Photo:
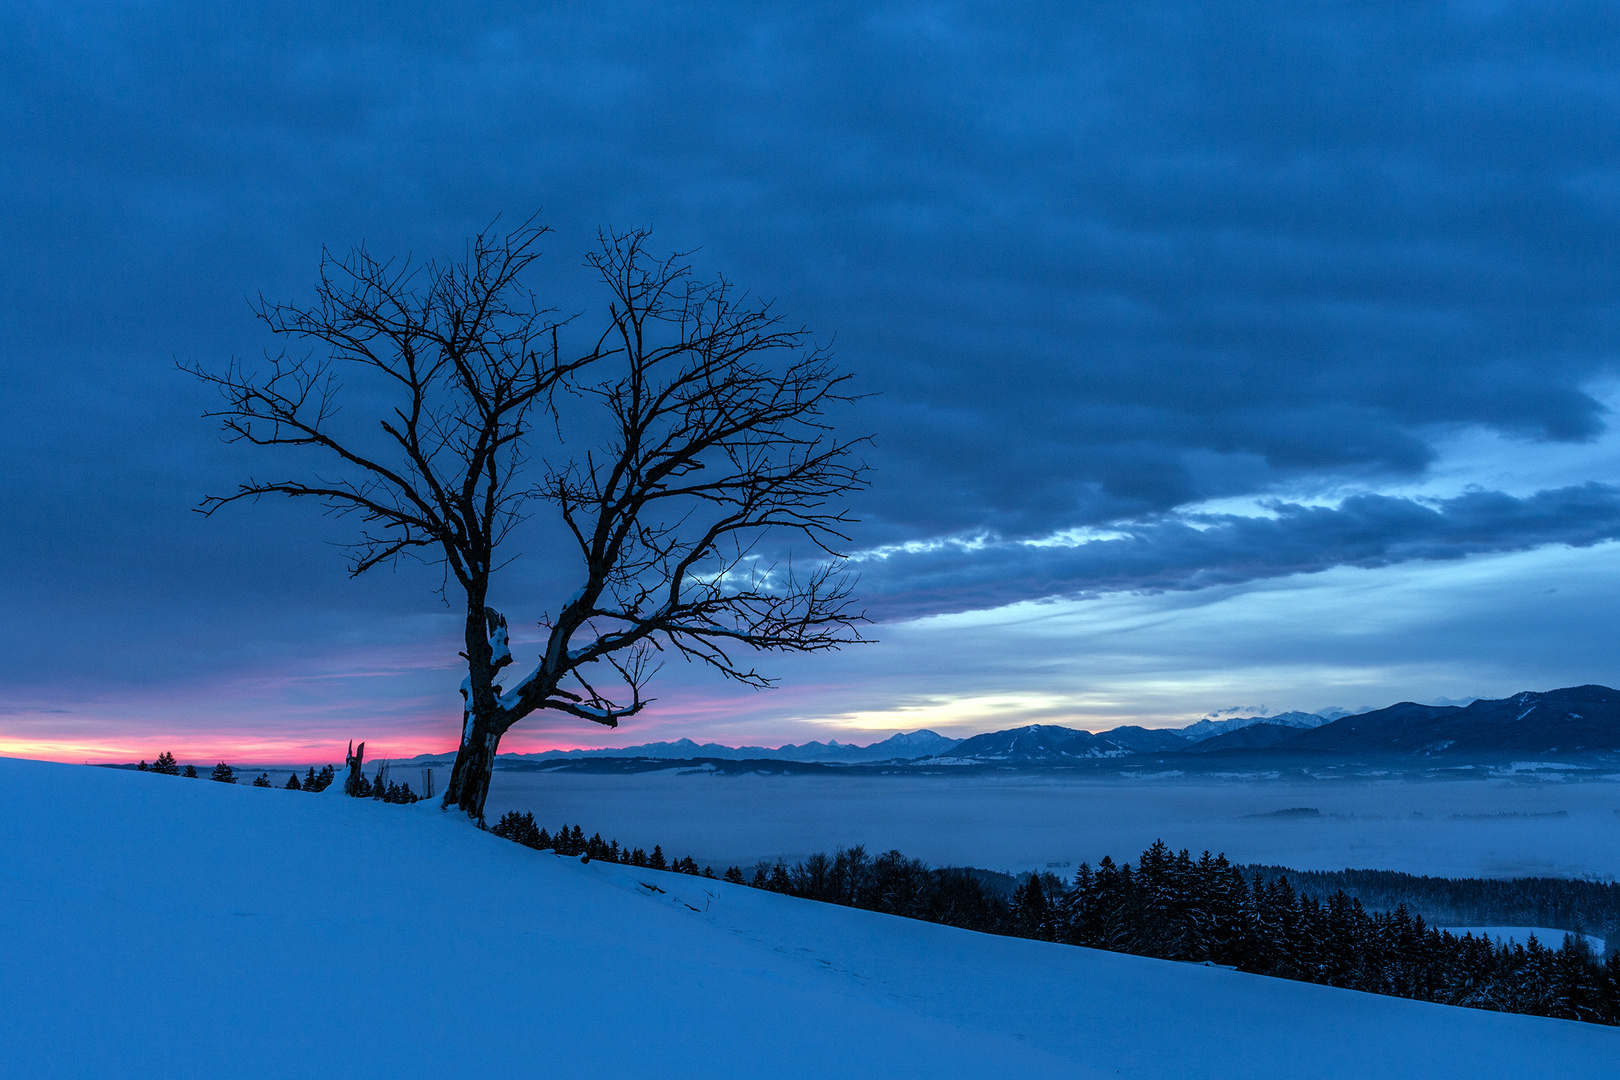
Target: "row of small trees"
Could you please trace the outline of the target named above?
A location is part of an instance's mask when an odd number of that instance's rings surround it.
[[[325,765],[317,772],[311,765],[301,783],[296,772],[292,773],[283,788],[289,790],[300,790],[317,793],[326,790],[335,779],[336,771],[332,765]]]
[[[583,858],[715,878],[712,867],[700,868],[690,856],[673,860],[666,857],[660,845],[654,845],[650,854],[641,848],[621,848],[616,840],[603,841],[599,832],[586,839],[580,826],[563,824],[554,835],[538,825],[531,813],[518,814],[514,811],[506,813],[490,831],[494,834],[538,850],[552,850],[560,855]],[[741,871],[733,866],[726,873],[726,880],[741,882]]]
[[[1224,966],[1247,972],[1466,1007],[1620,1025],[1620,948],[1601,962],[1577,934],[1553,949],[1533,939],[1523,944],[1497,942],[1432,927],[1400,905],[1390,912],[1370,912],[1342,890],[1323,900],[1296,892],[1285,875],[1247,877],[1223,856],[1174,854],[1161,840],[1145,851],[1135,867],[1105,858],[1095,868],[1083,863],[1070,882],[1049,873],[1027,875],[1009,897],[970,868],[932,868],[895,850],[873,857],[860,846],[810,856],[794,864],[761,862],[749,876],[736,866],[725,870],[725,880],[779,893],[975,930],[1167,959]],[[565,825],[554,835],[537,826],[532,815],[507,813],[491,831],[534,848],[658,869],[699,872],[690,858],[666,866],[660,846],[650,856]]]
[[[388,803],[399,804],[412,804],[423,798],[413,791],[408,783],[393,782],[387,779],[385,766],[378,768],[374,778],[368,779],[361,773],[357,773],[346,781],[344,792],[352,797],[361,798],[369,798]]]
[[[329,764],[318,771],[310,766],[302,782],[295,770],[289,777],[284,789],[317,792],[325,790],[335,778],[335,769]],[[182,767],[170,752],[164,751],[150,764],[143,759],[136,767],[139,771],[190,778],[200,778],[195,766],[188,764]],[[234,784],[238,782],[238,776],[235,769],[226,762],[218,762],[208,777],[211,781]],[[266,771],[252,781],[252,786],[268,788],[273,786]]]
[[[357,798],[370,798],[393,804],[412,804],[423,797],[413,791],[408,782],[394,782],[388,779],[386,764],[379,766],[373,777],[368,778],[359,768],[351,746],[350,759],[355,766],[345,780],[344,793]],[[301,781],[296,771],[290,773],[284,789],[317,792],[326,790],[336,779],[335,766],[325,765],[318,771],[311,766]],[[194,778],[200,775],[192,764],[181,767],[171,753],[164,751],[151,765],[143,759],[137,766],[138,770]],[[226,762],[219,762],[208,777],[213,781],[234,784],[238,782],[236,770]],[[266,771],[252,781],[252,786],[268,788],[273,786]]]

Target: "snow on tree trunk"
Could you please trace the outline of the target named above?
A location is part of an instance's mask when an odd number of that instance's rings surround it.
[[[463,739],[443,799],[443,807],[455,806],[472,817],[482,820],[500,736],[490,723],[480,720],[470,708],[466,717]]]

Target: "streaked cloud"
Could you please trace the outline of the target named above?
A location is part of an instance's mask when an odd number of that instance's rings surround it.
[[[1193,673],[1201,661],[1176,628],[1195,599],[1209,635],[1268,595],[1337,596],[1347,580],[1397,580],[1442,597],[1469,566],[1586,558],[1599,581],[1620,516],[1613,413],[1620,304],[1620,19],[1612,5],[1209,4],[1005,5],[374,4],[265,6],[158,2],[0,7],[0,197],[0,535],[0,701],[0,739],[68,737],[60,708],[98,727],[71,736],[115,746],[110,732],[233,730],[269,741],[277,724],[331,739],[366,715],[414,738],[454,731],[454,700],[435,667],[451,636],[429,572],[344,581],[332,522],[268,503],[203,522],[188,509],[255,466],[197,419],[205,398],[172,370],[176,356],[212,362],[264,346],[244,297],[307,298],[321,246],[444,256],[496,215],[543,210],[558,231],[535,285],[564,311],[591,309],[577,264],[598,224],[653,225],[656,240],[762,294],[830,340],[871,395],[839,423],[875,436],[856,547],[885,644],[818,667],[784,663],[790,682],[846,704],[796,711],[669,672],[659,714],[699,735],[803,723],[858,724],[1027,694],[1009,715],[1166,715],[1253,699],[1340,702],[1330,689],[1360,683],[1337,653],[1293,668],[1294,690],[1227,654],[1219,670],[1249,673],[1255,691]],[[1073,636],[1115,605],[1143,614],[1167,660],[1089,705],[1049,666],[1002,684],[972,658],[1019,648],[1027,611],[1074,611]],[[574,588],[573,569],[537,521],[497,601],[522,626]],[[936,641],[949,691],[891,680],[882,661],[944,617],[989,620]],[[1480,684],[1496,679],[1497,624],[1478,623],[1442,640],[1407,634],[1401,648],[1454,672],[1471,647]],[[1485,692],[1432,668],[1368,660],[1367,698]],[[1536,618],[1532,593],[1493,616],[1572,642],[1587,631]],[[1554,648],[1517,689],[1555,682],[1567,668]],[[1620,679],[1596,656],[1581,682]],[[1258,664],[1275,646],[1244,631]],[[1179,683],[1169,656],[1191,648]]]

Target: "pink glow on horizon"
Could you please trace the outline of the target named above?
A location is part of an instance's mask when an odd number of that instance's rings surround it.
[[[367,743],[367,761],[455,752],[462,724],[453,642],[433,633],[414,640],[338,646],[273,660],[260,668],[184,683],[128,687],[77,700],[14,701],[0,711],[0,754],[71,762],[132,763],[169,751],[185,763],[210,766],[222,760],[238,766],[341,763],[350,740]],[[924,727],[957,737],[1020,721],[1093,726],[1069,712],[1004,710],[999,701],[975,710],[951,711],[949,693],[909,696],[872,679],[861,667],[783,664],[779,688],[761,692],[722,682],[700,668],[676,664],[654,681],[649,708],[614,730],[544,711],[523,720],[502,740],[501,751],[516,753],[621,747],[687,738],[699,742],[772,747],[815,740],[865,744]]]
[[[425,753],[454,753],[462,719],[443,692],[411,693],[424,673],[388,664],[310,674],[268,673],[222,684],[88,701],[73,707],[14,708],[0,718],[0,756],[95,764],[135,763],[170,751],[181,763],[210,768],[220,760],[242,768],[272,765],[341,764],[350,739],[367,744],[366,760],[404,759]],[[813,703],[830,688],[802,685],[763,693],[674,685],[642,714],[611,730],[558,714],[537,713],[516,726],[502,742],[501,752],[525,753],[626,746],[684,738],[735,745],[779,745],[813,740],[874,741],[893,733],[829,729],[814,719]]]

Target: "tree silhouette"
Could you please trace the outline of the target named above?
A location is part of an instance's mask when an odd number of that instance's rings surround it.
[[[772,685],[741,654],[755,650],[813,652],[860,641],[849,583],[834,547],[848,538],[840,498],[865,483],[853,441],[833,437],[827,412],[852,398],[827,352],[721,278],[699,280],[680,258],[649,258],[645,232],[603,235],[588,262],[606,295],[603,319],[566,355],[562,335],[575,333],[521,282],[546,231],[530,222],[507,235],[483,232],[450,264],[379,260],[361,247],[342,260],[323,259],[313,306],[261,303],[255,311],[274,333],[314,346],[314,353],[270,355],[260,371],[234,360],[221,372],[186,366],[225,397],[218,412],[226,438],[261,446],[308,448],[324,460],[310,479],[247,480],[232,494],[207,498],[199,509],[210,514],[230,503],[271,494],[311,498],[360,521],[349,567],[355,576],[407,553],[442,564],[464,603],[461,743],[443,801],[481,819],[499,740],[515,723],[542,709],[612,727],[646,707],[645,687],[659,652],[697,661],[746,686]],[[503,674],[514,662],[505,615],[490,605],[492,580],[511,530],[546,505],[577,557],[574,579],[559,585],[535,665],[516,681]],[[793,536],[809,544],[809,564],[770,556]],[[341,376],[368,380],[340,417]]]

